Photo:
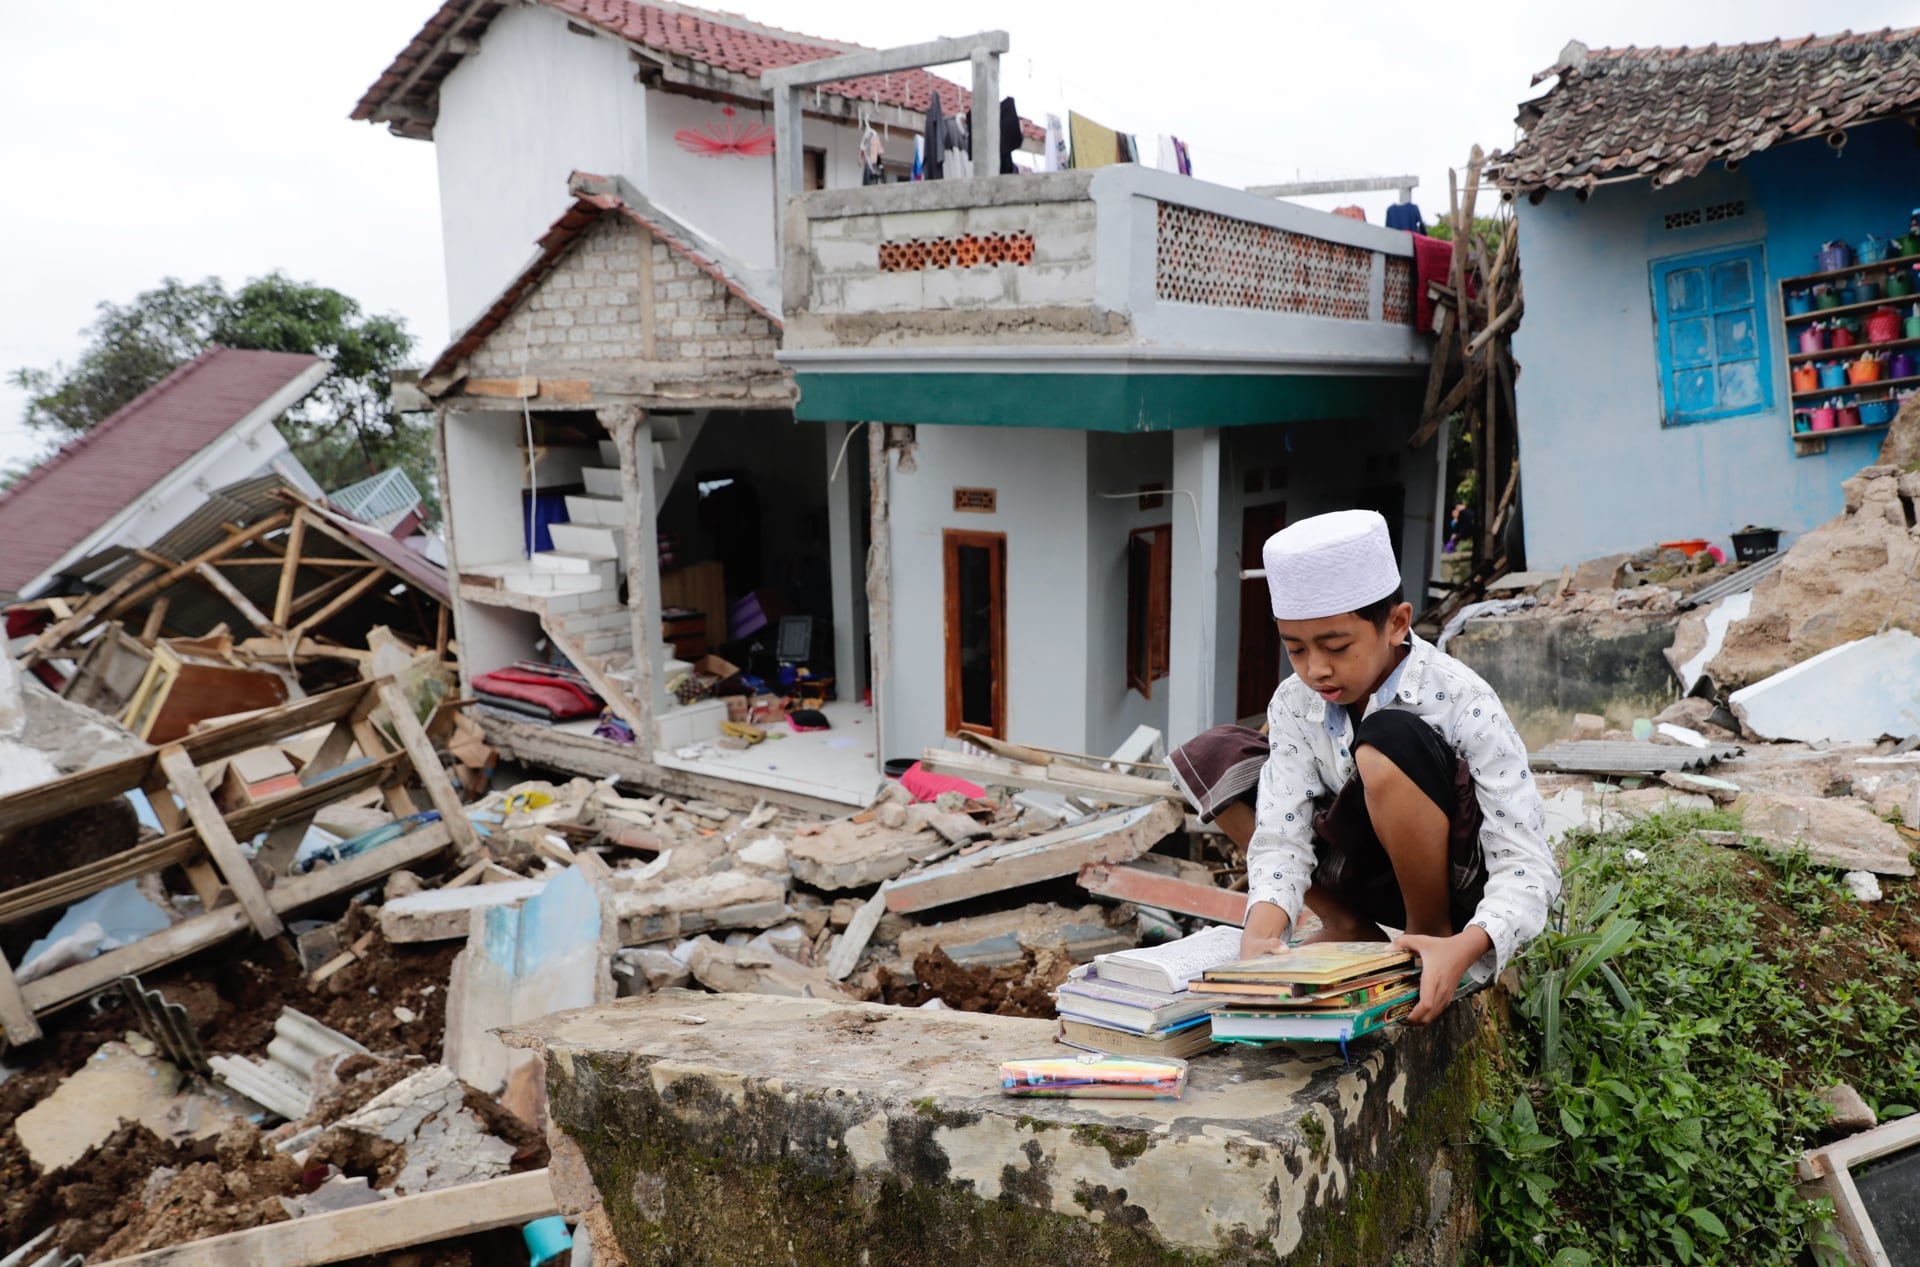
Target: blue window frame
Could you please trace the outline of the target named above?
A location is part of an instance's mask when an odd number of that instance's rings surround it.
[[[1766,325],[1765,270],[1762,246],[1754,244],[1726,250],[1652,262],[1652,288],[1665,426],[1685,425],[1769,411],[1774,404],[1771,342]]]

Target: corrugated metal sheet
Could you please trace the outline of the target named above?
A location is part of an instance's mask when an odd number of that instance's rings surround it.
[[[1678,605],[1683,610],[1712,604],[1722,599],[1750,590],[1785,558],[1785,552],[1781,551],[1742,569],[1683,598]]]
[[[1555,744],[1530,755],[1530,766],[1537,771],[1600,774],[1635,775],[1699,770],[1740,755],[1745,749],[1735,744],[1714,745],[1709,748],[1636,742],[1602,741],[1582,741]]]

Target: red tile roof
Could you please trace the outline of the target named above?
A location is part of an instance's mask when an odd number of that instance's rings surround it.
[[[731,274],[715,248],[704,249],[696,234],[617,179],[576,172],[570,176],[569,189],[575,200],[537,241],[538,253],[473,322],[460,331],[419,378],[423,388],[434,394],[429,384],[448,375],[509,317],[517,306],[561,260],[572,245],[606,214],[617,213],[646,229],[655,238],[689,261],[772,323],[777,331],[783,326],[781,314]]]
[[[1650,178],[1657,187],[1697,175],[1712,162],[1738,159],[1770,147],[1908,111],[1920,104],[1920,27],[1704,48],[1588,49],[1577,41],[1568,45],[1558,63],[1533,79],[1559,78],[1547,93],[1522,105],[1518,122],[1525,135],[1509,152],[1493,156],[1496,181],[1509,190],[1591,188],[1605,181]]]
[[[14,593],[312,367],[323,362],[314,355],[214,348],[185,364],[53,455],[0,495],[0,590]]]
[[[537,0],[561,14],[650,50],[753,78],[767,70],[809,62],[855,50],[860,46],[782,31],[741,17],[680,5],[643,4],[632,0]],[[434,50],[443,35],[457,26],[456,34],[475,39],[507,5],[486,1],[466,15],[468,0],[447,0],[359,100],[351,118],[377,121],[384,107],[397,105],[437,114],[437,88],[463,54]],[[820,90],[828,95],[925,112],[937,90],[945,114],[971,109],[971,91],[923,70],[825,84]],[[1023,118],[1023,130],[1029,139],[1044,140],[1044,129]],[[433,60],[401,94],[397,91],[425,57]]]

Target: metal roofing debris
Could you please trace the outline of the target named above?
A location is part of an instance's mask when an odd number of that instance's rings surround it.
[[[1630,775],[1702,770],[1718,762],[1738,756],[1745,750],[1738,744],[1717,744],[1706,748],[1623,741],[1579,741],[1555,744],[1530,755],[1530,764],[1536,771]]]
[[[1681,599],[1678,606],[1683,610],[1712,604],[1724,598],[1748,591],[1785,559],[1786,551],[1780,551],[1715,582]]]
[[[1834,134],[1854,125],[1897,115],[1920,104],[1920,27],[1802,38],[1721,47],[1591,50],[1577,41],[1570,43],[1554,66],[1534,77],[1534,83],[1557,76],[1559,82],[1541,97],[1522,103],[1517,121],[1524,135],[1509,152],[1494,155],[1489,165],[1496,181],[1509,190],[1588,189],[1610,181],[1650,178],[1656,189],[1699,174],[1714,160],[1732,161],[1789,141]]]

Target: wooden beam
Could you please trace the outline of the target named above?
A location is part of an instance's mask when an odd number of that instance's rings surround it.
[[[273,623],[283,629],[291,616],[290,609],[303,547],[307,512],[303,506],[294,510],[274,606]]]
[[[1182,795],[1171,781],[1103,771],[1085,770],[1057,762],[1041,765],[1002,758],[930,748],[923,751],[921,765],[930,771],[962,777],[974,783],[1055,791],[1067,795],[1125,805],[1143,804],[1159,800],[1182,801]]]
[[[450,839],[444,824],[430,823],[356,857],[318,868],[307,875],[280,879],[268,893],[277,911],[285,914],[319,901],[357,890],[391,872],[411,865],[448,847]]]
[[[389,575],[383,570],[375,570],[367,574],[317,612],[303,619],[299,625],[289,632],[296,641],[309,630],[323,623],[366,593]]]
[[[283,928],[250,864],[213,801],[192,759],[176,744],[162,750],[158,761],[229,888],[233,891],[257,933],[263,937],[277,936]]]
[[[231,903],[210,912],[185,920],[149,937],[21,986],[26,1003],[39,1015],[94,994],[125,975],[142,973],[197,953],[235,935],[247,927],[247,914],[239,905]]]
[[[0,953],[0,1033],[7,1045],[16,1046],[36,1040],[42,1036],[42,1031],[3,953]]]
[[[199,842],[190,831],[181,831],[138,845],[117,854],[13,888],[0,895],[0,925],[73,902],[129,879],[178,863],[183,863],[200,852]],[[4,992],[4,982],[0,982],[0,993]]]
[[[1004,54],[1010,50],[1010,37],[1005,30],[991,30],[968,36],[948,38],[887,49],[866,50],[769,70],[760,75],[760,82],[767,87],[799,88],[865,77],[919,70],[929,67],[969,61],[976,51]]]
[[[392,681],[382,681],[377,694],[386,708],[395,732],[434,808],[440,813],[464,862],[482,851],[482,845],[444,768],[403,691]]]
[[[214,562],[234,553],[285,524],[290,516],[285,512],[276,512],[158,577],[151,579],[123,596],[101,614],[106,618],[116,618],[152,595],[193,573],[200,564]]]
[[[187,817],[176,802],[163,771],[159,769],[156,759],[151,767],[151,776],[142,790],[167,836],[191,837],[194,842],[193,854],[182,863],[190,884],[202,903],[203,910],[212,911],[220,904],[225,888],[219,875],[195,835]]]
[[[536,376],[524,375],[515,378],[493,379],[480,379],[468,378],[462,388],[463,394],[471,396],[522,399],[530,399],[539,393],[540,385]]]
[[[163,594],[153,602],[145,621],[138,641],[150,648],[154,646],[164,630],[164,621],[170,605],[170,598]]]
[[[440,1240],[524,1224],[559,1212],[546,1169],[416,1194],[221,1235],[111,1261],[105,1267],[254,1267],[267,1262],[279,1267],[316,1267],[418,1247]]]
[[[20,656],[21,664],[30,666],[62,644],[69,636],[92,623],[97,614],[104,615],[121,598],[156,570],[154,563],[144,560],[112,585],[86,602],[77,610],[44,629]]]
[[[259,610],[256,605],[211,564],[200,564],[195,569],[195,574],[228,601],[250,624],[263,633],[279,632],[279,625]]]
[[[295,599],[291,605],[291,617],[297,617],[334,596],[361,578],[361,573],[348,571],[325,582]]]
[[[382,106],[375,111],[375,117],[382,120],[412,116],[402,100],[438,58],[449,49],[452,41],[461,37],[460,33],[474,15],[489,0],[468,0],[459,13],[443,30],[441,34],[413,65],[397,86],[385,95]]]

